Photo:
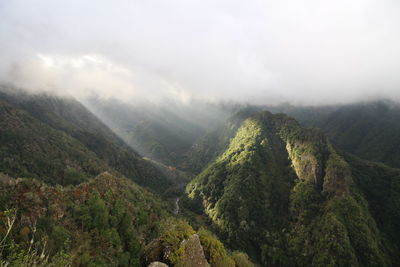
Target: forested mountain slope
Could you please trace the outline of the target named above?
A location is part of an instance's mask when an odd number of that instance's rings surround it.
[[[193,266],[194,261],[200,261],[207,266],[253,266],[245,253],[228,251],[216,237],[205,229],[194,229],[185,221],[176,219],[170,212],[171,208],[165,200],[161,200],[169,191],[187,179],[184,174],[144,159],[128,146],[75,99],[45,95],[32,95],[8,86],[0,91],[0,266],[147,266],[153,261],[159,261],[174,266]]]
[[[2,156],[0,164],[0,171],[15,176],[22,176],[37,177],[53,184],[58,183],[64,184],[73,183],[78,183],[88,177],[93,177],[106,170],[118,172],[139,184],[160,191],[172,184],[164,174],[126,145],[101,122],[76,100],[43,95],[29,95],[21,91],[8,89],[0,92],[0,109],[1,115],[0,144]]]
[[[246,119],[259,108],[255,107],[246,107],[235,113],[215,129],[209,131],[195,141],[190,149],[184,155],[185,159],[182,163],[180,167],[191,172],[198,174],[221,153],[226,149],[229,144],[231,138],[233,138],[237,130],[243,122]]]
[[[400,228],[393,223],[399,215],[390,205],[398,202],[399,187],[381,186],[379,190],[374,187],[375,182],[367,182],[375,179],[377,184],[395,184],[399,183],[398,171],[383,167],[372,175],[363,171],[362,162],[357,166],[351,161],[337,153],[322,132],[316,129],[303,128],[293,119],[281,114],[273,115],[267,111],[250,115],[240,126],[226,149],[199,175],[186,187],[190,205],[193,210],[202,209],[218,227],[222,238],[232,247],[244,249],[267,266],[398,266],[399,242],[395,235]],[[385,207],[385,211],[378,211],[374,203],[381,200]],[[385,216],[392,217],[386,220]]]
[[[253,266],[244,253],[232,253],[212,234],[203,228],[193,229],[188,223],[174,219],[156,193],[165,196],[166,191],[174,191],[174,183],[184,184],[191,177],[170,167],[144,159],[75,99],[43,95],[31,95],[18,90],[3,88],[0,92],[0,196],[1,220],[5,224],[0,229],[0,249],[4,262],[16,264],[31,258],[39,261],[41,250],[46,255],[41,264],[68,266],[146,266],[156,260],[175,266],[192,266],[194,257],[205,266]],[[223,124],[219,122],[214,125],[215,131],[198,130],[184,123],[182,128],[195,130],[184,143],[180,136],[163,134],[172,129],[186,136],[187,132],[174,126],[156,130],[162,120],[154,121],[155,115],[142,119],[158,126],[142,129],[144,137],[157,140],[162,145],[167,144],[174,153],[183,152],[169,162],[189,172],[200,174],[187,185],[187,196],[182,199],[183,208],[208,216],[223,241],[233,250],[244,250],[264,266],[398,266],[400,246],[400,170],[378,163],[363,160],[336,149],[341,144],[331,143],[321,130],[314,128],[304,128],[292,118],[282,114],[275,115],[250,106],[241,110]],[[396,116],[395,107],[377,105],[370,114],[364,110],[352,118],[364,122],[356,125],[366,130],[366,122],[381,120],[376,126],[376,130]],[[302,110],[301,116],[309,120],[303,124],[313,124],[333,118],[342,118],[333,110],[328,108],[313,117],[307,117],[307,110]],[[394,132],[386,131],[388,139],[395,138]],[[376,134],[378,144],[384,138]],[[165,120],[173,118],[172,114],[166,114]],[[345,121],[341,119],[332,124],[338,125]],[[356,134],[350,130],[348,135],[352,137]],[[354,137],[351,145],[360,139]],[[352,126],[350,121],[342,125]],[[148,187],[152,193],[140,186]]]
[[[400,229],[399,225],[400,217],[400,169],[392,168],[380,163],[373,162],[360,159],[348,153],[344,153],[343,156],[350,165],[354,180],[360,190],[367,201],[369,209],[375,220],[379,228],[384,234],[385,238],[391,241],[393,246],[391,246],[393,255],[398,255],[398,251],[400,248]],[[396,260],[399,262],[400,258]]]
[[[355,104],[351,104],[338,106],[306,107],[283,106],[272,108],[276,111],[283,112],[295,118],[304,125],[309,126],[314,126],[322,129],[324,133],[328,136],[334,145],[343,150],[369,160],[381,162],[393,167],[400,168],[400,104],[389,101],[375,101]]]
[[[191,103],[181,103],[180,101],[166,100],[162,103],[125,103],[115,100],[88,99],[85,103],[90,109],[95,114],[101,119],[128,144],[143,155],[167,165],[178,167],[186,160],[185,154],[191,147],[196,140],[212,129],[216,127],[226,120],[234,106],[217,105],[205,103],[200,101]]]
[[[177,219],[168,211],[172,209],[164,198],[167,191],[188,178],[181,173],[144,159],[128,146],[76,100],[46,95],[31,95],[15,88],[3,88],[0,92],[0,266],[147,266],[154,261],[164,262],[172,266],[193,266],[194,261],[200,261],[206,266],[254,266],[245,253],[228,251],[216,237],[205,229],[193,229],[186,221]]]

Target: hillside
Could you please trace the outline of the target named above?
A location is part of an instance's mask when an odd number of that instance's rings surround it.
[[[247,255],[240,252],[231,252],[211,233],[204,228],[194,229],[186,221],[175,218],[170,211],[174,208],[166,198],[176,195],[189,178],[189,174],[142,157],[127,145],[75,99],[43,95],[30,95],[14,88],[3,88],[0,94],[0,266],[147,266],[153,262],[162,262],[174,266],[193,266],[193,262],[202,262],[204,266],[253,266]]]
[[[231,138],[233,138],[237,130],[246,118],[259,109],[255,107],[246,107],[235,113],[215,129],[209,131],[202,136],[195,140],[190,149],[185,153],[184,157],[185,159],[180,166],[182,168],[196,174],[200,173],[205,168],[222,152],[226,149],[229,144]]]
[[[343,150],[368,160],[382,162],[392,167],[400,168],[400,104],[389,101],[376,101],[374,102],[369,102],[335,106],[305,107],[283,106],[273,108],[274,111],[283,112],[295,118],[302,124],[306,126],[312,126],[320,128],[327,135],[334,145]]]
[[[187,187],[189,205],[193,210],[200,209],[217,225],[220,235],[231,247],[243,249],[267,266],[388,266],[397,265],[399,242],[392,233],[396,233],[399,228],[392,223],[395,211],[390,207],[392,202],[398,202],[398,187],[373,189],[374,185],[364,182],[368,178],[398,184],[400,178],[390,173],[386,167],[376,171],[373,178],[367,171],[360,173],[364,167],[356,167],[353,162],[344,158],[335,150],[320,130],[303,128],[294,120],[282,114],[274,115],[268,112],[254,113],[243,122],[225,150],[200,174]],[[382,213],[393,217],[388,220],[382,219],[384,215],[376,210],[373,203],[382,199],[387,210]],[[388,200],[383,200],[387,190],[392,190]],[[386,220],[386,226],[380,222]]]
[[[398,255],[400,235],[400,227],[397,225],[400,220],[400,169],[391,168],[383,164],[360,159],[350,154],[346,153],[342,155],[350,165],[354,180],[360,190],[367,201],[369,209],[384,237],[392,243],[389,247],[390,252],[397,257],[397,262],[399,262]]]
[[[125,144],[101,122],[76,100],[44,95],[29,95],[16,89],[12,91],[3,89],[0,93],[1,126],[0,131],[0,152],[2,156],[0,164],[0,171],[10,175],[19,177],[24,176],[39,178],[53,184],[57,183],[64,184],[70,183],[75,184],[94,176],[105,170],[119,173],[141,185],[159,191],[166,188],[172,184],[163,173]],[[75,180],[71,180],[73,175]]]
[[[0,243],[0,265],[5,266],[146,266],[152,262],[157,261],[168,263],[172,266],[193,266],[193,255],[198,255],[194,260],[203,262],[207,267],[209,262],[214,266],[253,266],[246,254],[238,252],[230,253],[218,239],[205,229],[200,229],[196,232],[191,226],[184,221],[174,219],[166,212],[167,208],[156,196],[144,190],[127,179],[117,178],[108,173],[103,173],[92,180],[73,187],[53,187],[34,179],[16,179],[0,174],[0,221],[3,223],[0,228],[2,236]]]
[[[39,256],[42,252],[51,258],[53,266],[63,266],[69,262],[76,266],[134,266],[139,264],[139,254],[141,247],[159,233],[159,223],[166,215],[159,201],[152,195],[125,179],[115,177],[107,173],[103,173],[94,179],[74,187],[57,187],[49,186],[37,180],[29,179],[13,179],[3,175],[0,185],[1,193],[1,200],[0,205],[3,212],[1,218],[3,222],[10,218],[15,220],[9,236],[2,243],[2,255],[8,261],[15,264],[19,261],[25,261],[24,257]],[[39,255],[29,255],[29,246],[32,252]],[[33,240],[33,247],[28,243]],[[7,230],[4,225],[2,231]]]
[[[143,158],[76,100],[45,95],[29,95],[21,91],[3,90],[0,94],[0,137],[1,208],[4,227],[0,229],[8,243],[1,252],[7,262],[16,262],[26,257],[38,258],[33,253],[46,252],[46,263],[89,267],[92,261],[98,266],[121,265],[147,265],[155,261],[167,263],[173,266],[192,265],[192,254],[205,266],[234,266],[238,260],[252,266],[245,253],[231,253],[213,234],[203,228],[213,229],[229,249],[245,251],[255,260],[266,266],[395,266],[399,261],[400,229],[396,222],[400,219],[400,170],[377,163],[366,161],[335,149],[341,145],[330,143],[321,130],[303,127],[293,119],[285,115],[259,111],[260,107],[246,107],[227,120],[225,124],[214,124],[215,131],[198,131],[196,140],[193,135],[178,158],[172,159],[184,172],[170,165]],[[206,220],[194,221],[195,229],[184,221],[175,220],[168,212],[173,206],[160,200],[159,196],[175,198],[187,181],[186,196],[181,199],[182,208],[210,218],[211,226]],[[9,234],[7,224],[13,217],[15,224]],[[173,139],[167,138],[157,141],[168,145]],[[35,250],[29,248],[29,242],[34,238]],[[200,174],[190,182],[191,172]],[[335,114],[327,110],[325,118]],[[155,131],[160,136],[164,136],[164,131]],[[182,216],[194,217],[183,212]],[[317,120],[309,117],[309,123]],[[171,147],[176,153],[180,149]],[[140,186],[148,187],[152,193]]]
[[[191,103],[182,103],[178,101],[170,100],[166,100],[162,103],[125,103],[111,99],[104,100],[98,99],[89,99],[84,104],[90,108],[90,110],[100,118],[129,145],[142,154],[142,155],[170,166],[179,167],[187,161],[186,153],[197,139],[201,137],[209,131],[213,130],[226,120],[234,106],[210,104],[199,101]]]

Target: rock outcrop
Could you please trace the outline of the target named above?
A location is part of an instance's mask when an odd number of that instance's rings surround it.
[[[202,246],[200,242],[199,236],[197,234],[193,234],[189,239],[182,241],[181,247],[182,245],[184,249],[183,264],[183,266],[188,267],[196,266],[197,267],[210,267],[210,266],[205,257],[204,251]]]
[[[152,262],[152,263],[147,266],[150,267],[168,267],[168,265],[164,263],[160,262]]]

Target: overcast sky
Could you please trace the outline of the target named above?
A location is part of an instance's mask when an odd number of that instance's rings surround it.
[[[35,89],[63,91],[81,97],[95,93],[105,97],[116,97],[123,100],[138,99],[160,99],[171,96],[186,100],[192,97],[219,100],[254,101],[258,103],[269,103],[277,101],[292,101],[309,104],[347,102],[378,97],[400,100],[400,0],[337,0],[333,1],[309,0],[244,1],[226,0],[128,0],[124,1],[96,0],[0,0],[0,80]]]

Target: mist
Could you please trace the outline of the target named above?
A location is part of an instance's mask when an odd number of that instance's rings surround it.
[[[57,1],[45,0],[29,1],[0,1],[0,82],[33,90],[72,95],[79,99],[86,99],[94,96],[107,99],[114,98],[124,102],[146,101],[159,102],[169,98],[189,103],[191,99],[201,99],[209,101],[232,101],[268,104],[287,102],[302,104],[336,104],[380,98],[386,98],[396,101],[400,101],[400,49],[400,2],[385,0],[323,1],[312,0],[298,1],[291,0],[275,1],[181,1],[177,0],[167,1],[156,0],[144,1]]]

